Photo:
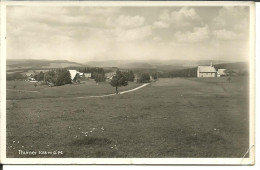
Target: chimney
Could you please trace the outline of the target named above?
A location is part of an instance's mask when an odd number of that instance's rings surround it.
[[[212,66],[212,61],[210,64],[211,68]]]

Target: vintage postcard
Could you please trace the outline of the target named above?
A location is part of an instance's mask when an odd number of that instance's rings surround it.
[[[18,2],[1,1],[1,163],[6,164],[183,164],[210,164],[253,165],[255,160],[254,123],[255,109],[255,6],[253,2],[171,2],[167,1],[153,2],[129,2],[125,1],[115,2]]]

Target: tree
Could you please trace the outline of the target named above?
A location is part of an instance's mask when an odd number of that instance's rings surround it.
[[[50,83],[53,87],[53,85],[57,86],[66,85],[64,84],[69,84],[73,83],[71,81],[71,77],[70,72],[65,68],[61,68],[63,69],[57,69],[48,71],[44,73],[44,81],[45,83],[50,85]],[[39,73],[38,78],[40,75]]]
[[[139,80],[140,83],[146,83],[150,81],[150,75],[147,73],[142,73]]]
[[[130,71],[122,72],[126,78],[128,82],[129,81],[134,81],[134,77],[135,77],[133,72],[131,69]]]
[[[227,80],[229,83],[231,81],[231,77],[229,76]]]
[[[44,73],[42,71],[38,74],[37,79],[39,81],[43,81],[44,79]]]
[[[157,73],[156,71],[155,73],[151,73],[153,74],[151,75],[154,80],[156,80],[158,78]]]
[[[129,85],[128,84],[127,77],[126,79],[125,73],[124,75],[121,71],[117,70],[116,73],[116,75],[112,77],[112,79],[110,83],[111,85],[112,86],[116,88],[116,94],[118,94],[118,87],[125,86]]]
[[[80,75],[78,74],[80,73],[77,73],[74,78],[73,81],[75,82],[79,82]]]
[[[105,80],[105,75],[103,74],[95,74],[95,79],[96,83],[100,82],[104,82]]]
[[[58,71],[57,74],[57,78],[55,82],[54,82],[56,86],[59,86],[67,84],[71,84],[71,78],[70,73],[69,71],[65,69],[62,69]]]
[[[135,76],[134,75],[133,71],[131,69],[129,72],[128,81],[134,81]]]
[[[36,80],[38,80],[38,75],[36,74],[32,77]]]
[[[44,81],[46,82],[50,82],[54,84],[56,81],[56,75],[54,71],[55,70],[49,70],[51,71],[47,71],[44,75]]]

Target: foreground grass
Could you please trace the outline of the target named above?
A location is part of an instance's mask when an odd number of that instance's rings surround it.
[[[70,84],[62,86],[59,86],[49,87],[46,85],[39,85],[35,87],[34,83],[22,81],[7,81],[7,100],[26,99],[48,98],[72,97],[93,96],[98,95],[102,95],[115,93],[115,88],[111,86],[108,82],[97,83],[96,84],[94,80],[86,80],[88,81],[83,81],[79,84]],[[129,90],[139,86],[143,84],[138,84],[133,82],[129,82],[128,86],[121,87],[120,86],[119,91]]]
[[[19,149],[30,151],[63,151],[63,155],[37,155],[32,157],[148,157],[242,157],[248,148],[249,142],[249,136],[248,131],[249,123],[248,108],[249,104],[248,97],[248,88],[246,78],[240,77],[233,79],[231,84],[224,79],[211,79],[210,81],[203,79],[161,79],[151,85],[131,93],[103,98],[80,99],[64,98],[57,99],[53,98],[43,98],[12,101],[7,101],[7,157],[28,157],[17,153]]]

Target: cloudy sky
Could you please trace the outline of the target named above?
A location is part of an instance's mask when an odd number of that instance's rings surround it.
[[[248,59],[249,47],[249,7],[81,7],[77,6],[71,7],[55,7],[7,6],[7,59],[62,59],[79,62],[83,62],[97,60],[149,60],[153,59],[162,60],[172,60],[176,59],[185,60],[226,60],[243,61]]]

